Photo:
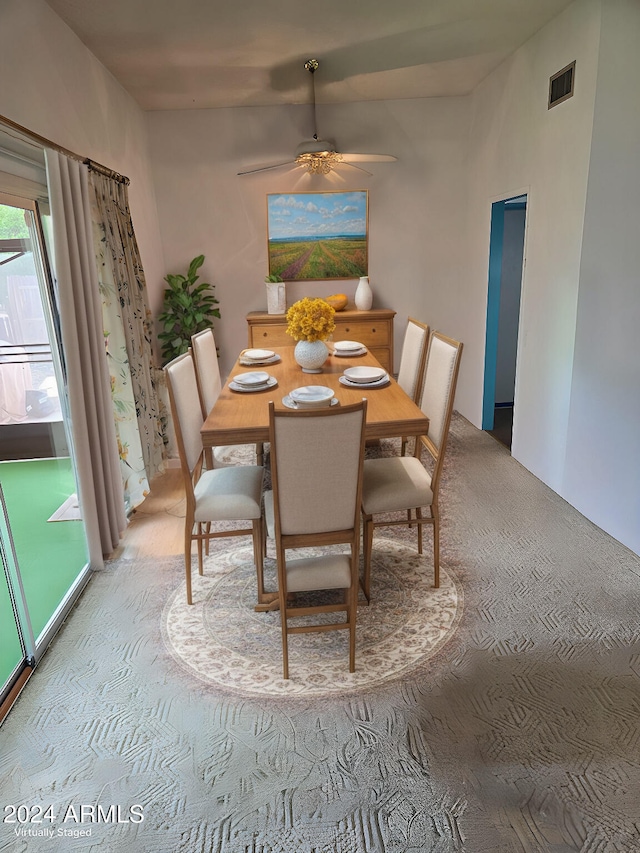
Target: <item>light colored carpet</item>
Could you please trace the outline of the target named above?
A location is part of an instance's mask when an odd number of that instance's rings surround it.
[[[294,635],[289,638],[290,680],[282,679],[280,612],[255,613],[256,576],[251,547],[235,548],[204,559],[204,575],[193,574],[193,606],[186,605],[185,583],[181,583],[170,598],[163,615],[163,636],[171,654],[191,673],[212,684],[241,695],[290,697],[331,696],[374,687],[407,674],[425,662],[452,636],[462,612],[462,592],[442,566],[440,588],[434,589],[432,559],[394,540],[376,539],[376,548],[372,563],[372,601],[367,607],[362,596],[358,614],[356,672],[348,672],[348,631],[338,631]],[[277,589],[275,559],[265,560],[265,588]],[[299,556],[311,555],[311,550],[301,549]]]
[[[640,848],[640,622],[640,559],[597,529],[515,462],[502,445],[455,417],[443,486],[443,561],[449,575],[464,589],[464,610],[458,628],[434,656],[401,678],[342,697],[235,697],[192,674],[166,650],[161,631],[163,609],[182,581],[181,560],[117,561],[95,576],[0,731],[0,803],[51,803],[59,814],[70,803],[143,805],[145,822],[91,825],[92,836],[51,843],[40,839],[18,840],[9,824],[0,824],[0,851],[127,851],[131,853],[507,853],[637,853]]]

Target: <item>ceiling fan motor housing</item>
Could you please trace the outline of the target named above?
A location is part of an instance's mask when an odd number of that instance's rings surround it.
[[[295,157],[305,154],[318,154],[327,152],[332,153],[336,153],[336,147],[332,142],[325,140],[313,139],[302,142],[297,148]]]

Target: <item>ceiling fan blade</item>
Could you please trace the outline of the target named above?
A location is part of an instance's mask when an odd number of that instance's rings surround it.
[[[351,163],[356,162],[385,162],[398,161],[396,156],[384,154],[371,154],[349,153],[342,153],[343,161]]]
[[[356,169],[366,174],[367,175],[372,176],[372,173],[368,171],[360,166],[355,165],[355,164],[343,159],[338,165],[338,168],[344,166]]]
[[[238,176],[245,175],[268,170],[279,168],[290,165],[296,165],[295,160],[290,160],[284,162],[265,166],[252,168],[247,170],[241,171],[237,173]]]

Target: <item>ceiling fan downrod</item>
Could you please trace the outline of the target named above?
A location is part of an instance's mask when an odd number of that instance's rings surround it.
[[[296,163],[304,168],[311,174],[329,174],[336,165],[342,161],[342,156],[336,152],[333,144],[325,140],[319,140],[317,130],[315,84],[314,72],[320,67],[317,59],[309,59],[303,66],[312,76],[312,92],[314,129],[313,140],[318,144],[302,143],[298,148],[296,154]]]

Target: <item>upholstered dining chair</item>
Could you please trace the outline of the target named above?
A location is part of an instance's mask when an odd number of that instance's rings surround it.
[[[272,401],[269,405],[272,491],[265,494],[265,510],[268,524],[275,536],[282,635],[283,677],[289,679],[288,634],[347,629],[349,633],[349,672],[355,671],[356,610],[359,587],[360,515],[364,436],[367,401],[363,399],[359,404],[293,411],[275,409]],[[317,616],[332,612],[345,614],[345,618],[337,621],[290,625],[290,620],[302,616]],[[304,600],[307,593],[326,590],[343,590],[338,600],[323,603]],[[290,558],[290,550],[318,546],[346,546],[322,551],[315,555]]]
[[[205,419],[217,400],[222,388],[222,384],[214,332],[212,328],[208,328],[191,336],[191,345],[195,366],[199,397],[203,415]],[[230,464],[237,464],[228,460],[245,456],[252,462],[263,465],[263,444],[257,446],[219,447],[205,449],[205,459],[207,468],[216,467],[224,467]],[[238,453],[241,447],[247,453]]]
[[[439,588],[439,521],[438,492],[448,435],[463,344],[433,331],[430,335],[425,371],[420,389],[419,403],[422,410],[429,419],[428,433],[416,439],[414,455],[364,460],[363,495],[362,499],[364,570],[363,587],[366,598],[370,601],[370,586],[373,534],[376,527],[402,525],[417,526],[418,552],[422,554],[422,528],[424,524],[433,525],[434,566],[434,586]],[[429,469],[422,463],[422,449],[427,451],[430,458]],[[427,509],[428,515],[423,515],[423,509]],[[404,514],[399,518],[395,515],[399,513]]]
[[[193,540],[197,542],[199,574],[203,575],[203,543],[215,538],[244,535],[252,535],[259,596],[264,592],[262,532],[263,527],[262,508],[263,467],[255,465],[241,465],[215,469],[204,469],[204,452],[200,432],[204,419],[200,404],[193,355],[189,352],[171,361],[165,367],[170,404],[186,495],[185,536],[185,565],[187,602],[192,605],[191,554]],[[211,524],[215,522],[238,522],[249,520],[252,526],[211,532]]]
[[[407,323],[401,353],[397,382],[409,397],[415,402],[419,391],[424,370],[429,336],[429,326],[409,316]],[[401,448],[401,455],[405,455],[407,441],[406,437],[402,437]]]

